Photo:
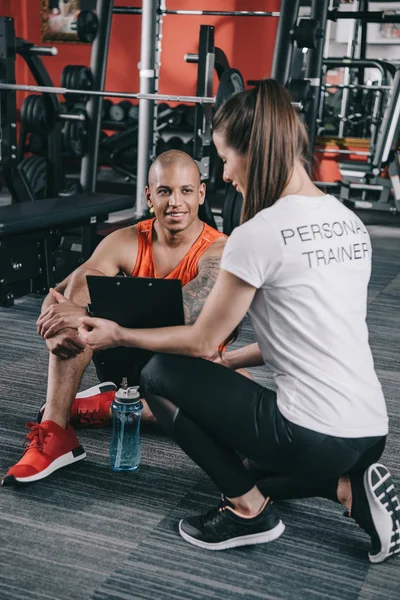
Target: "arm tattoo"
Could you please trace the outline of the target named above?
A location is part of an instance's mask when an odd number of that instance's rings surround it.
[[[221,257],[214,256],[204,260],[201,265],[197,276],[191,281],[183,287],[183,299],[185,322],[187,325],[192,324],[196,321],[209,294],[214,285],[219,273],[219,269]]]

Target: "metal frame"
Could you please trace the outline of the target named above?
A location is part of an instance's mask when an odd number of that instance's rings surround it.
[[[60,121],[56,121],[52,130],[48,136],[47,167],[47,193],[48,197],[53,197],[58,195],[61,191],[63,179],[62,164],[62,145],[61,141],[62,133],[61,131],[62,127]],[[49,87],[53,86],[52,81],[40,57],[41,51],[32,52],[33,45],[18,37],[16,46],[17,52],[25,61],[35,81],[42,85]],[[57,95],[50,95],[43,98],[47,111],[51,114],[59,114],[60,104]],[[20,132],[23,133],[23,125]]]
[[[389,99],[376,143],[376,147],[372,161],[372,168],[379,172],[382,163],[387,162],[391,151],[395,150],[400,129],[400,69],[396,74],[394,78],[392,91]]]
[[[201,105],[197,104],[195,109],[194,138],[194,158],[198,164],[202,179],[208,179],[210,166],[210,152],[212,140],[212,106],[209,104]],[[213,79],[215,63],[214,27],[207,25],[201,25],[199,37],[198,72],[196,94],[200,96],[205,95],[207,96],[212,94]]]
[[[379,111],[381,110],[385,94],[383,92],[392,90],[393,85],[387,85],[394,77],[396,73],[396,68],[391,63],[374,59],[342,58],[333,57],[322,60],[326,73],[330,68],[343,67],[348,71],[374,67],[379,71],[382,85],[372,86],[359,86],[356,84],[339,84],[337,85],[323,84],[322,89],[332,87],[346,90],[353,89],[369,89],[373,92],[376,92],[376,99],[372,113],[373,121],[377,119]],[[378,123],[371,123],[371,132],[370,151],[368,156],[374,156],[379,130]],[[341,118],[338,135],[341,130],[343,134],[346,121],[346,114],[341,112],[339,118]],[[342,134],[338,137],[344,137]]]
[[[136,197],[136,215],[141,217],[147,209],[143,191],[146,185],[151,156],[154,152],[155,109],[154,98],[142,98],[139,102],[138,141]],[[158,24],[157,19],[157,11],[159,7],[159,0],[144,0],[142,13],[141,36],[140,77],[140,94],[145,95],[154,95],[156,90],[156,72],[158,72],[157,57],[157,48],[156,44]]]
[[[310,149],[309,154],[309,160],[311,165],[314,149],[318,114],[321,97],[321,83],[323,56],[325,41],[325,34],[330,0],[312,0],[310,18],[315,19],[319,22],[319,27],[321,32],[315,49],[308,49],[306,57],[305,76],[310,82],[310,87],[312,91],[312,97],[305,115],[305,123],[308,128]]]
[[[300,0],[282,0],[281,5],[281,9],[274,49],[273,61],[271,71],[271,77],[283,85],[287,85],[291,67],[293,48],[293,34],[297,21],[300,4]]]
[[[10,192],[13,202],[28,201],[32,201],[36,199],[24,172],[18,169],[17,135],[16,102],[16,93],[9,94],[0,94],[0,161],[3,165],[3,172],[6,184]],[[2,61],[1,77],[8,81],[15,81],[16,41],[14,26],[14,20],[9,17],[0,17],[0,54]]]
[[[88,116],[88,141],[87,152],[82,159],[81,165],[80,182],[82,191],[87,192],[94,192],[96,188],[99,145],[100,140],[101,120],[103,97],[101,90],[104,89],[111,32],[112,11],[113,7],[113,0],[97,0],[97,4],[96,8],[99,22],[99,26],[97,34],[92,46],[90,67],[93,75],[93,91],[99,91],[99,94],[87,94],[89,97],[86,107],[86,112]]]

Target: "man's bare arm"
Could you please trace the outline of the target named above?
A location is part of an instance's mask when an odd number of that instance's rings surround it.
[[[62,296],[53,293],[49,294],[43,303],[41,314],[37,322],[37,330],[40,335],[47,338],[56,334],[59,330],[69,327],[76,329],[79,327],[79,318],[86,314],[86,307],[89,300],[89,294],[86,279],[87,275],[115,276],[119,271],[129,272],[132,262],[136,260],[137,244],[137,238],[135,228],[127,228],[111,234],[101,242],[89,259],[72,273],[54,289],[64,295]]]
[[[183,287],[183,299],[185,322],[188,325],[194,323],[201,311],[206,300],[218,277],[221,258],[220,256],[211,256],[204,259],[200,265],[198,275],[191,281]]]

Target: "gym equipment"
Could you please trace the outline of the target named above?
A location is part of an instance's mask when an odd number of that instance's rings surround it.
[[[240,224],[240,221],[243,204],[243,196],[230,184],[226,184],[225,196],[222,210],[223,226],[223,233],[230,235],[234,228]]]
[[[113,104],[111,100],[105,99],[103,99],[102,107],[102,111],[101,116],[102,114],[102,120],[105,121],[109,119],[110,119],[109,111]]]
[[[35,195],[36,199],[43,200],[47,195],[47,173],[48,167],[46,157],[27,157],[22,160],[19,166],[20,171],[24,173],[27,180],[31,188]]]
[[[107,91],[68,89],[63,87],[23,85],[19,84],[4,83],[0,83],[0,90],[38,92],[48,94],[60,94],[64,95],[69,94],[72,96],[78,95],[85,95],[91,97],[96,97],[133,98],[141,100],[157,100],[198,104],[215,104],[215,97],[209,96],[202,97],[194,96],[174,95],[151,93],[129,93],[123,92]]]
[[[53,130],[55,119],[55,112],[54,107],[46,107],[42,96],[38,95],[30,95],[25,98],[21,108],[21,123],[25,125],[27,131],[31,132],[48,134]]]
[[[400,212],[400,153],[398,147],[400,128],[400,69],[394,77],[393,86],[385,111],[382,123],[376,141],[374,152],[371,152],[367,162],[346,161],[339,164],[342,177],[340,188],[340,198],[353,208],[396,212]],[[383,177],[382,172],[386,167],[389,177]]]
[[[81,65],[67,65],[63,70],[61,80],[62,87],[66,88],[70,88],[73,90],[80,90],[80,94],[74,95],[70,92],[66,91],[64,95],[67,102],[87,102],[87,92],[93,89],[93,77],[92,73],[88,67]]]
[[[293,38],[299,48],[316,49],[318,44],[318,40],[324,37],[324,32],[321,30],[319,22],[317,19],[310,18],[308,19],[300,19],[299,23],[295,29],[293,34]]]
[[[159,16],[172,15],[201,16],[218,16],[241,17],[279,17],[281,13],[277,12],[255,11],[230,11],[196,10],[170,10],[163,8],[159,8],[157,12]],[[118,7],[116,5],[113,9],[113,14],[121,14],[142,15],[142,8],[138,7],[126,7],[122,6]]]
[[[94,12],[86,10],[82,10],[78,15],[77,20],[71,24],[71,29],[77,31],[77,34],[80,41],[86,43],[93,43],[96,37],[99,25],[97,16]]]
[[[79,158],[83,157],[87,151],[87,130],[85,120],[71,120],[65,122],[62,132],[63,148],[68,155]],[[71,114],[81,115],[85,114],[78,110],[74,110]]]
[[[239,70],[233,68],[229,68],[223,72],[220,81],[216,97],[215,106],[216,112],[226,101],[228,99],[235,94],[244,91],[244,83],[243,78]]]
[[[129,120],[137,120],[136,116],[138,111],[134,107],[131,102],[127,100],[124,100],[117,104],[111,104],[108,110],[108,116],[111,121],[120,122],[125,122]]]
[[[304,112],[307,110],[309,103],[312,98],[312,94],[310,81],[306,79],[301,78],[299,79],[291,79],[288,84],[287,88],[291,96],[295,102],[299,104],[300,108],[300,112]]]
[[[74,252],[74,268],[90,256],[96,244],[96,223],[106,220],[110,212],[127,209],[131,204],[130,196],[109,196],[97,194],[82,194],[65,198],[46,199],[39,202],[26,202],[0,207],[0,306],[12,306],[14,298],[32,292],[45,293],[67,274],[61,271],[58,265],[64,261],[58,250],[64,230],[75,226],[81,230],[81,243],[78,251]]]
[[[47,137],[42,135],[39,133],[31,133],[29,137],[28,148],[29,152],[36,155],[43,155],[47,154],[48,145],[47,141]]]

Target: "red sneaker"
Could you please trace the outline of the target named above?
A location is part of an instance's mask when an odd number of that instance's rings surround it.
[[[74,426],[80,425],[85,426],[89,425],[102,426],[110,421],[109,409],[111,404],[114,399],[117,387],[113,382],[105,382],[78,393],[71,408],[70,419],[70,424]],[[38,424],[40,423],[45,409],[45,402],[40,408],[37,417]]]
[[[65,430],[53,421],[47,420],[40,424],[29,422],[26,426],[30,431],[26,438],[27,446],[21,459],[13,466],[9,470],[2,480],[2,485],[12,485],[16,483],[29,483],[43,479],[58,469],[87,458],[86,453],[80,444],[73,428],[69,425]]]

